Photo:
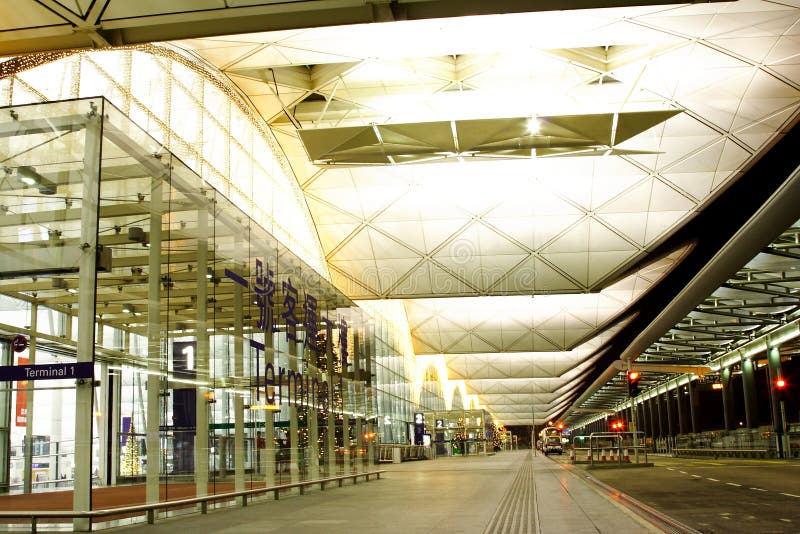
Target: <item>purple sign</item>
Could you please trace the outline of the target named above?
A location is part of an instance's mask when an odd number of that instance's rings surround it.
[[[31,365],[22,365],[0,366],[0,381],[39,380],[68,379],[84,379],[93,377],[94,364],[91,362],[75,362],[71,363],[62,363]]]

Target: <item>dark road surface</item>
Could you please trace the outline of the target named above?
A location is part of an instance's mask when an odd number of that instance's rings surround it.
[[[704,533],[800,533],[800,462],[735,459],[696,459],[655,456],[648,459],[656,465],[650,468],[595,469],[589,470],[577,465],[578,474],[592,477],[679,521]],[[566,458],[555,460],[567,463]]]

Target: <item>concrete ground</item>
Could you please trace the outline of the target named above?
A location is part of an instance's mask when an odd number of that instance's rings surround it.
[[[157,521],[155,525],[140,525],[115,528],[115,532],[131,534],[140,532],[150,534],[181,532],[232,534],[280,532],[301,534],[375,532],[384,534],[449,533],[533,533],[594,532],[619,534],[657,532],[654,528],[626,510],[613,500],[584,482],[579,475],[540,455],[532,458],[529,451],[514,451],[488,456],[441,458],[434,460],[379,465],[388,471],[380,479],[332,488],[323,492],[316,490],[300,495],[248,504],[247,508],[232,508],[213,511],[206,515],[194,514]]]

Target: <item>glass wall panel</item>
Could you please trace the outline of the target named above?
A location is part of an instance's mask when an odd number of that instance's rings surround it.
[[[57,376],[15,383],[0,403],[0,454],[9,456],[8,481],[0,490],[15,493],[73,488],[76,493],[126,486],[125,504],[267,486],[371,469],[377,442],[408,443],[408,425],[415,410],[442,410],[442,394],[435,381],[422,385],[422,408],[411,402],[409,355],[388,319],[365,312],[242,210],[243,197],[227,198],[114,106],[101,98],[0,109],[0,155],[9,163],[0,190],[5,213],[0,225],[0,339],[7,344],[20,335],[26,342],[22,350],[4,353],[9,364],[46,369],[75,369],[85,360],[91,371],[77,378]],[[261,190],[254,189],[253,205],[261,203]],[[236,168],[251,173],[250,163]]]

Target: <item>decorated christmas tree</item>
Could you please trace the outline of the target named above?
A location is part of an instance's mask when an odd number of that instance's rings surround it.
[[[122,476],[131,476],[141,474],[139,448],[135,433],[133,417],[131,417],[130,427],[126,435],[126,445],[120,472]]]

